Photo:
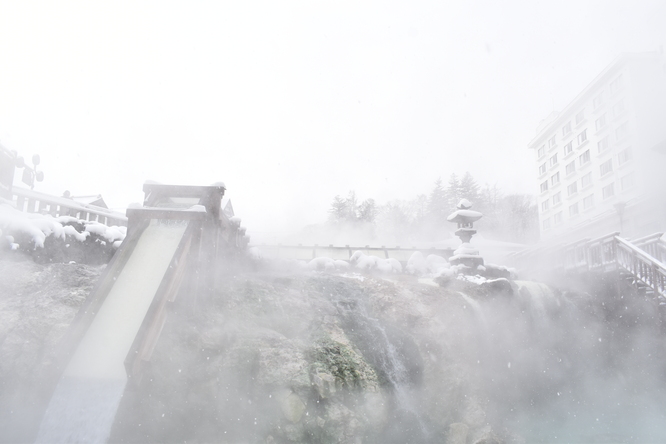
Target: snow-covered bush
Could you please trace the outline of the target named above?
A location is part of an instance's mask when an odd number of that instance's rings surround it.
[[[126,236],[126,227],[107,226],[98,222],[81,220],[70,216],[55,217],[36,213],[26,213],[19,211],[6,201],[0,204],[0,250],[18,251],[31,255],[37,262],[77,262],[93,264],[99,264],[108,262]]]
[[[398,260],[391,258],[383,259],[376,256],[366,255],[360,250],[354,252],[350,259],[350,265],[361,270],[371,271],[372,270],[376,270],[380,272],[389,274],[392,273],[402,273],[402,266]]]
[[[416,250],[410,257],[407,264],[406,268],[408,273],[416,275],[425,275],[428,270],[428,265],[422,253]]]

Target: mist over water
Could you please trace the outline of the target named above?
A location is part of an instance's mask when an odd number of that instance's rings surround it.
[[[478,339],[474,355],[467,358],[477,359],[479,384],[489,401],[487,412],[490,419],[500,423],[524,437],[527,442],[663,442],[666,438],[666,409],[662,401],[665,394],[666,358],[661,322],[656,304],[644,296],[639,296],[631,287],[621,282],[601,286],[592,294],[578,292],[554,293],[541,284],[519,282],[519,297],[511,301],[494,299],[481,304],[485,325],[483,331],[489,332],[489,337]]]
[[[455,279],[444,288],[421,284],[414,276],[310,272],[284,266],[276,268],[265,263],[222,273],[216,292],[195,301],[182,294],[171,307],[163,332],[139,384],[135,380],[126,386],[62,384],[57,389],[36,442],[103,442],[111,426],[109,442],[338,443],[452,443],[464,437],[466,443],[638,443],[665,442],[666,355],[660,311],[649,295],[639,294],[628,282],[611,276],[559,277],[560,287],[515,280],[511,291],[496,291],[492,286]],[[17,394],[3,387],[3,409],[8,399],[29,398],[30,380],[24,379]],[[0,351],[7,357],[9,343],[5,340]],[[4,359],[2,370],[7,373],[10,361]],[[77,398],[78,407],[67,402]]]
[[[59,383],[53,395],[39,429],[35,443],[40,444],[67,443],[106,443],[109,437],[112,424],[126,384],[126,380],[96,379],[89,379],[73,377],[65,377]]]

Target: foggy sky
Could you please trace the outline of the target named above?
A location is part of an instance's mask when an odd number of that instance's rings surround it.
[[[235,209],[254,240],[269,237],[270,232],[287,232],[324,219],[333,196],[355,190],[360,199],[408,199],[429,191],[437,177],[468,171],[481,183],[496,184],[506,192],[534,193],[536,188],[532,154],[526,147],[541,119],[563,107],[621,52],[657,51],[666,41],[666,5],[663,1],[471,2],[244,2],[22,2],[0,0],[0,143],[27,157],[39,152],[47,180],[35,189],[60,195],[66,188],[75,195],[101,193],[111,207],[120,208],[142,199],[142,183],[147,179],[176,184],[206,184],[224,180]]]

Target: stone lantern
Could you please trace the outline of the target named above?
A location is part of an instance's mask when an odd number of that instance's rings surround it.
[[[457,210],[448,216],[447,220],[452,223],[456,223],[458,228],[454,235],[460,238],[462,243],[459,248],[455,250],[453,256],[449,257],[449,262],[453,265],[463,265],[471,269],[467,271],[475,271],[478,266],[482,266],[484,263],[483,259],[479,254],[478,250],[471,246],[470,241],[476,231],[473,227],[473,223],[482,217],[482,213],[471,210],[472,204],[466,199],[461,199],[457,206]]]

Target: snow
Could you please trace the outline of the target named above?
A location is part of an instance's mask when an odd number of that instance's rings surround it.
[[[18,211],[14,206],[6,204],[0,204],[0,230],[4,233],[21,233],[29,236],[36,248],[43,248],[45,240],[49,236],[65,240],[68,236],[80,241],[84,241],[92,234],[96,234],[110,243],[117,245],[126,237],[126,227],[107,226],[99,222],[80,220],[70,216],[62,216],[55,218],[49,214],[29,213]],[[13,250],[19,247],[10,236],[5,237]],[[85,226],[84,232],[78,232],[74,226],[69,224],[80,224]]]
[[[461,199],[457,205],[457,208],[462,209],[468,209],[472,207],[472,204],[468,199],[464,198],[462,199]]]
[[[334,261],[335,263],[336,269],[343,270],[349,269],[350,268],[350,264],[346,261],[342,260],[336,260]]]
[[[472,210],[464,209],[457,210],[447,217],[447,221],[452,222],[460,222],[464,221],[469,222],[473,222],[478,220],[483,217],[482,213]]]
[[[374,270],[387,274],[398,273],[402,273],[402,266],[399,261],[393,258],[388,258],[384,259],[371,255],[367,255],[359,250],[353,253],[349,262],[350,266],[363,270],[371,271]]]
[[[194,205],[187,209],[190,211],[198,212],[202,212],[204,213],[206,212],[206,208],[204,205],[196,204],[198,205]]]
[[[308,264],[308,268],[312,270],[323,271],[334,271],[336,267],[333,259],[326,257],[319,257],[311,260]]]
[[[417,251],[410,256],[406,268],[408,273],[418,275],[422,275],[426,274],[428,269],[427,263],[421,252]]]
[[[480,259],[479,251],[475,248],[468,242],[463,242],[454,252],[454,253],[449,260],[456,261],[462,259]]]
[[[441,256],[433,254],[431,254],[426,257],[426,262],[427,268],[430,273],[434,275],[438,275],[442,271],[449,268],[449,264],[448,260]]]
[[[80,241],[85,241],[86,239],[90,234],[90,232],[86,231],[79,233],[73,226],[69,225],[63,227],[64,230],[66,235],[73,237],[77,240]]]

